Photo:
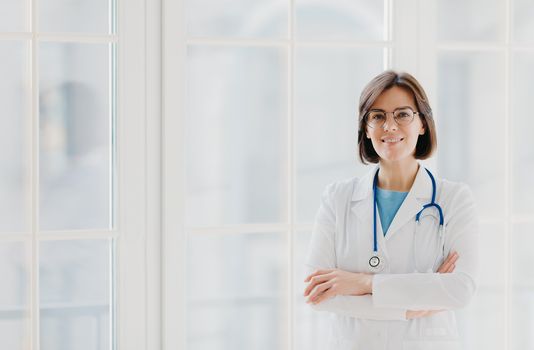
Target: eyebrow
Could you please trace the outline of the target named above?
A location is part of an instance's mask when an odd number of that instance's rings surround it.
[[[412,110],[413,110],[415,109],[411,106],[400,106],[402,107],[398,107],[393,110],[396,111],[397,109],[410,108]],[[386,111],[380,108],[373,108],[369,110],[372,111],[380,111],[384,112]]]
[[[407,108],[409,108],[413,110],[414,110],[414,108],[410,106],[400,106],[402,107],[398,107],[393,110],[395,110]],[[374,108],[369,110],[377,111],[380,111],[385,112],[385,110],[376,108]]]

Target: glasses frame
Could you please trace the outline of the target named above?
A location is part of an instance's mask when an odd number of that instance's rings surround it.
[[[391,112],[387,112],[383,110],[379,109],[372,109],[366,112],[364,116],[364,120],[366,125],[373,129],[377,127],[376,125],[372,126],[369,122],[368,118],[370,113],[373,112],[382,112],[385,114],[386,118],[382,124],[378,126],[378,128],[383,127],[387,120],[387,117],[389,113],[391,113],[394,121],[398,126],[407,125],[411,124],[415,118],[415,114],[416,115],[424,116],[424,114],[420,112],[414,111],[412,108],[408,107],[400,107]],[[400,110],[406,110],[404,109],[408,109],[412,111],[412,116],[411,120],[407,123],[403,124],[400,124],[397,120],[397,118],[394,113]]]

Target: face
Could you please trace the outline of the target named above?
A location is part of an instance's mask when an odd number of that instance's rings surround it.
[[[377,126],[373,128],[366,124],[366,137],[370,139],[375,150],[380,157],[380,161],[395,162],[410,159],[415,159],[414,155],[417,142],[419,135],[425,134],[425,129],[419,115],[415,115],[412,122],[406,125],[398,125],[393,118],[393,113],[387,113],[386,121],[382,127]],[[415,112],[417,112],[416,104],[413,96],[409,90],[396,86],[394,86],[382,92],[370,109],[379,109],[388,112],[393,112],[395,109],[408,106]]]

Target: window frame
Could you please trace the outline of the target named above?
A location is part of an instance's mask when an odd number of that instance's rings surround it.
[[[118,6],[118,32],[120,44],[118,50],[118,108],[117,132],[118,144],[117,149],[120,201],[118,219],[121,233],[117,239],[117,349],[147,350],[161,348],[161,147],[161,0],[116,0],[120,2]]]
[[[163,341],[164,349],[186,349],[185,288],[183,277],[186,271],[185,243],[183,183],[185,178],[183,141],[185,81],[186,47],[187,40],[185,28],[185,0],[163,0],[163,17],[163,107],[162,198],[163,252],[162,273]],[[504,135],[505,141],[505,202],[506,212],[501,220],[482,216],[481,223],[491,224],[498,223],[504,225],[505,295],[505,316],[503,331],[504,346],[510,346],[510,246],[515,224],[534,221],[534,217],[516,217],[511,210],[513,182],[512,155],[511,144],[513,128],[510,83],[513,71],[513,55],[517,52],[534,51],[534,45],[514,44],[511,37],[513,18],[513,0],[505,0],[504,27],[505,33],[503,42],[474,43],[473,49],[470,44],[438,42],[436,32],[437,0],[385,0],[385,19],[389,25],[387,35],[390,40],[387,44],[384,67],[412,72],[424,86],[436,116],[436,125],[439,130],[439,119],[436,64],[440,50],[497,50],[504,53],[506,88],[505,104],[506,116]],[[295,226],[293,222],[293,197],[290,193],[289,202],[288,269],[293,270],[293,234],[310,227]],[[430,167],[438,170],[439,150],[436,155],[424,163]],[[290,19],[294,19],[295,0],[288,0]],[[291,332],[286,346],[291,350],[294,346]],[[289,173],[288,184],[293,188],[293,174]],[[290,280],[288,292],[291,300],[292,284]],[[293,301],[287,300],[287,304],[290,309]],[[217,40],[208,37],[206,43]],[[287,50],[294,50],[291,43]],[[293,317],[291,310],[288,317]],[[289,320],[290,325],[295,321]]]
[[[0,242],[20,242],[26,244],[28,269],[27,327],[28,347],[33,350],[38,350],[40,345],[39,246],[42,241],[67,241],[75,239],[110,239],[113,250],[110,259],[112,271],[110,325],[113,329],[110,349],[144,350],[161,348],[161,262],[160,258],[161,220],[161,189],[161,4],[161,0],[109,0],[116,3],[117,29],[115,34],[75,33],[51,33],[38,31],[38,9],[40,0],[25,0],[25,27],[23,32],[4,32],[0,34],[0,39],[22,41],[26,47],[28,113],[22,117],[28,120],[28,129],[25,133],[30,144],[24,156],[27,163],[27,218],[31,221],[26,232],[0,233]],[[114,228],[103,230],[40,231],[38,226],[39,190],[39,44],[43,40],[58,42],[89,43],[115,43],[116,61],[115,159],[112,191],[115,198]]]

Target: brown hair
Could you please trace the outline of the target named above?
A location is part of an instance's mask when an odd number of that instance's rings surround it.
[[[371,140],[366,137],[366,123],[365,118],[367,113],[375,101],[383,91],[395,86],[401,87],[411,92],[415,99],[420,118],[425,128],[425,133],[419,136],[416,146],[414,157],[417,159],[425,159],[429,158],[437,147],[437,141],[435,125],[428,99],[424,90],[416,79],[411,75],[405,72],[398,72],[391,70],[387,70],[373,78],[364,88],[361,94],[359,104],[358,139],[359,157],[363,164],[374,163],[378,163],[380,158],[374,149]]]

